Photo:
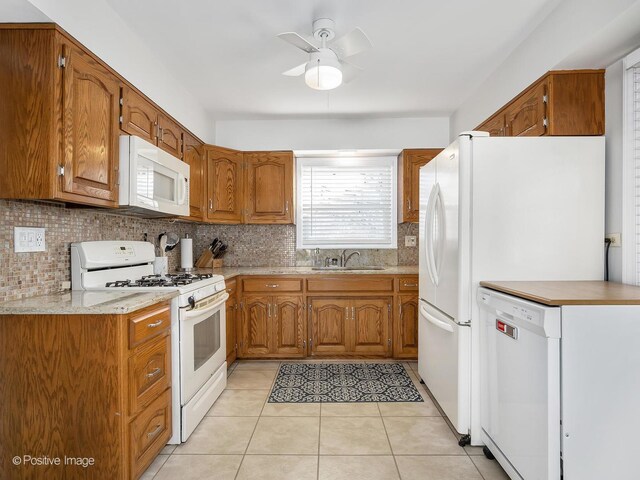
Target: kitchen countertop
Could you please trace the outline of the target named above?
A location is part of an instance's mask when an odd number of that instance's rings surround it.
[[[140,292],[118,291],[67,291],[59,293],[32,297],[0,303],[0,315],[75,314],[126,314],[157,303],[168,300],[179,294],[175,291]],[[418,275],[418,266],[389,266],[382,270],[348,270],[338,271],[314,270],[310,267],[232,267],[196,269],[193,272],[210,273],[223,276],[227,281],[238,276],[277,275]]]
[[[32,297],[0,303],[0,315],[19,315],[60,314],[64,315],[75,314],[127,314],[145,307],[168,300],[178,295],[177,291],[142,292],[106,291],[66,291],[59,293]]]
[[[640,287],[611,282],[597,281],[508,281],[502,282],[484,281],[479,284],[484,287],[550,306],[573,305],[640,305]]]
[[[313,270],[312,267],[231,267],[196,269],[197,272],[202,272],[211,273],[224,276],[226,281],[238,276],[277,275],[418,275],[418,266],[389,266],[381,270],[340,270],[336,271],[328,270]]]

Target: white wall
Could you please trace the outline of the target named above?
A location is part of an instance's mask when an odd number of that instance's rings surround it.
[[[620,59],[606,69],[605,83],[606,147],[606,206],[605,229],[607,233],[621,233],[623,221],[622,211],[623,199],[622,194],[623,188],[623,63]],[[622,281],[622,262],[621,247],[610,247],[610,280],[618,282]]]
[[[216,144],[225,147],[248,150],[272,150],[283,149],[306,150],[361,149],[395,149],[427,147],[445,147],[449,142],[449,120],[445,116],[435,118],[395,118],[363,119],[285,120],[221,121],[216,122]]]
[[[640,0],[563,0],[539,25],[476,90],[470,93],[468,98],[451,116],[450,133],[452,138],[462,131],[472,129],[548,70],[564,68],[604,68],[634,48],[640,38]]]
[[[184,125],[203,140],[211,143],[215,141],[214,124],[197,99],[181,85],[168,68],[164,66],[152,49],[145,45],[104,0],[28,0],[45,15],[58,24]],[[21,9],[27,10],[19,0],[9,0],[16,5],[14,11],[17,15]],[[158,32],[159,41],[163,40],[163,32]]]

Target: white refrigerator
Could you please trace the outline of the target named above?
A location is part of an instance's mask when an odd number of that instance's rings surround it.
[[[419,374],[457,431],[463,436],[461,442],[482,445],[480,435],[479,374],[480,368],[479,311],[475,299],[480,280],[602,280],[604,259],[604,188],[605,182],[604,137],[490,137],[484,132],[466,132],[420,170],[419,296],[419,343],[418,364]]]

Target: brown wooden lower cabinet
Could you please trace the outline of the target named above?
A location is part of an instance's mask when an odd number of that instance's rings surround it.
[[[356,356],[390,356],[391,352],[390,324],[392,299],[388,297],[373,297],[371,298],[314,298],[309,300],[311,313],[310,352],[312,356],[333,355]]]
[[[417,358],[418,348],[418,295],[398,295],[397,300],[398,310],[397,315],[397,319],[394,325],[394,358]]]
[[[234,362],[237,356],[237,333],[236,329],[237,323],[237,314],[238,304],[234,295],[227,300],[225,313],[226,317],[226,356],[227,366]]]
[[[239,298],[239,309],[236,313],[236,339],[230,340],[232,310],[227,310],[228,363],[233,356],[229,342],[237,343],[237,358],[244,358],[349,357],[391,357],[407,359],[417,358],[418,294],[418,275],[321,275],[317,274],[306,277],[274,276],[240,277],[230,281],[238,284]]]
[[[266,357],[302,357],[306,355],[306,333],[303,295],[274,296],[258,295],[248,295],[243,298],[242,305],[241,335],[239,356],[243,358]]]
[[[0,470],[0,479],[57,478],[136,479],[142,474],[171,437],[171,391],[170,310],[168,304],[159,304],[125,315],[63,315],[0,315]],[[62,465],[14,465],[11,459],[17,456],[22,460],[25,455],[61,459]],[[64,463],[64,457],[93,458],[93,465],[86,467]],[[159,323],[154,331],[139,327],[150,323]]]

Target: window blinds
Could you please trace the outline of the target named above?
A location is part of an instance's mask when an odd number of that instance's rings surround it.
[[[636,283],[640,286],[640,67],[631,67],[632,89],[632,98],[631,105],[632,109],[631,140],[631,151],[635,172],[635,229],[636,235],[635,239],[636,251]]]
[[[298,158],[298,203],[299,207],[298,248],[395,248],[397,243],[396,208],[396,159],[392,157],[374,157],[370,158],[331,159],[325,158]]]

